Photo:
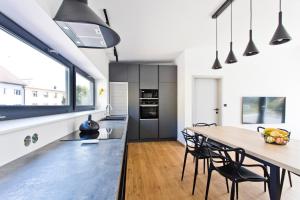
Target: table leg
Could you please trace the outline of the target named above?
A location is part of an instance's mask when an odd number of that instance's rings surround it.
[[[270,199],[273,200],[280,200],[281,196],[280,178],[280,168],[278,166],[272,165],[270,167],[270,180],[269,191]]]

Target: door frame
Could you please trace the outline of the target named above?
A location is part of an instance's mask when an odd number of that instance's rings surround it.
[[[225,106],[223,106],[223,77],[218,75],[193,75],[192,78],[192,107],[194,107],[195,103],[196,93],[195,88],[195,84],[197,79],[212,79],[217,81],[217,91],[218,89],[217,96],[218,108],[220,109],[219,112],[219,117],[218,121],[220,122],[216,123],[221,126],[223,123],[223,110]],[[194,117],[194,116],[192,111],[191,116],[192,122]]]

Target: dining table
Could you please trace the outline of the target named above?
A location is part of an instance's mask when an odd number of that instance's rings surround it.
[[[290,140],[288,144],[284,145],[269,144],[265,142],[261,134],[256,131],[238,127],[226,126],[216,126],[214,127],[188,127],[187,129],[197,134],[202,135],[207,138],[211,140],[221,144],[229,148],[242,148],[246,151],[246,156],[252,159],[269,167],[270,179],[269,195],[271,200],[278,200],[281,198],[281,194],[280,173],[281,169],[285,169],[296,174],[300,174],[300,140]]]

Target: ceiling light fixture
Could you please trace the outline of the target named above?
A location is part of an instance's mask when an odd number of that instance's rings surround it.
[[[252,20],[253,16],[252,18],[253,13],[252,8],[252,0],[250,0],[250,24],[249,37],[249,41],[245,51],[243,55],[246,56],[251,56],[255,55],[259,53],[259,51],[253,41],[252,36]]]
[[[280,3],[279,8],[280,6],[279,19],[279,23],[277,28],[270,42],[270,45],[277,45],[282,44],[288,42],[292,39],[291,37],[286,30],[283,25],[282,20],[282,13],[281,4],[281,0],[278,2]]]
[[[216,69],[221,69],[222,67],[219,61],[218,56],[218,25],[217,18],[215,18],[216,24],[216,57],[213,65],[212,68],[213,69],[218,70]]]
[[[237,61],[237,60],[232,49],[233,45],[232,39],[233,31],[232,29],[233,25],[232,20],[233,22],[232,17],[232,12],[233,14],[232,7],[232,3],[233,5],[232,0],[230,5],[231,7],[231,38],[230,47],[230,51],[226,60],[225,63],[229,64],[236,63]]]
[[[54,19],[61,28],[70,38],[78,47],[100,48],[103,49],[113,47],[117,45],[120,41],[119,35],[112,29],[97,15],[93,11],[88,5],[86,0],[64,0],[57,13]],[[75,42],[80,40],[80,44]],[[63,28],[68,27],[69,29]]]

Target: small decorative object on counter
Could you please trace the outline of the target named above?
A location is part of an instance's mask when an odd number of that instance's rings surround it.
[[[263,138],[264,137],[265,142],[270,144],[285,145],[289,142],[290,138],[290,132],[289,132],[285,130],[274,128],[265,128],[263,133],[262,134]]]
[[[80,125],[79,130],[83,133],[90,134],[88,133],[92,134],[97,133],[99,129],[99,124],[96,122],[92,120],[92,116],[90,114],[88,117],[88,120],[84,122]]]

